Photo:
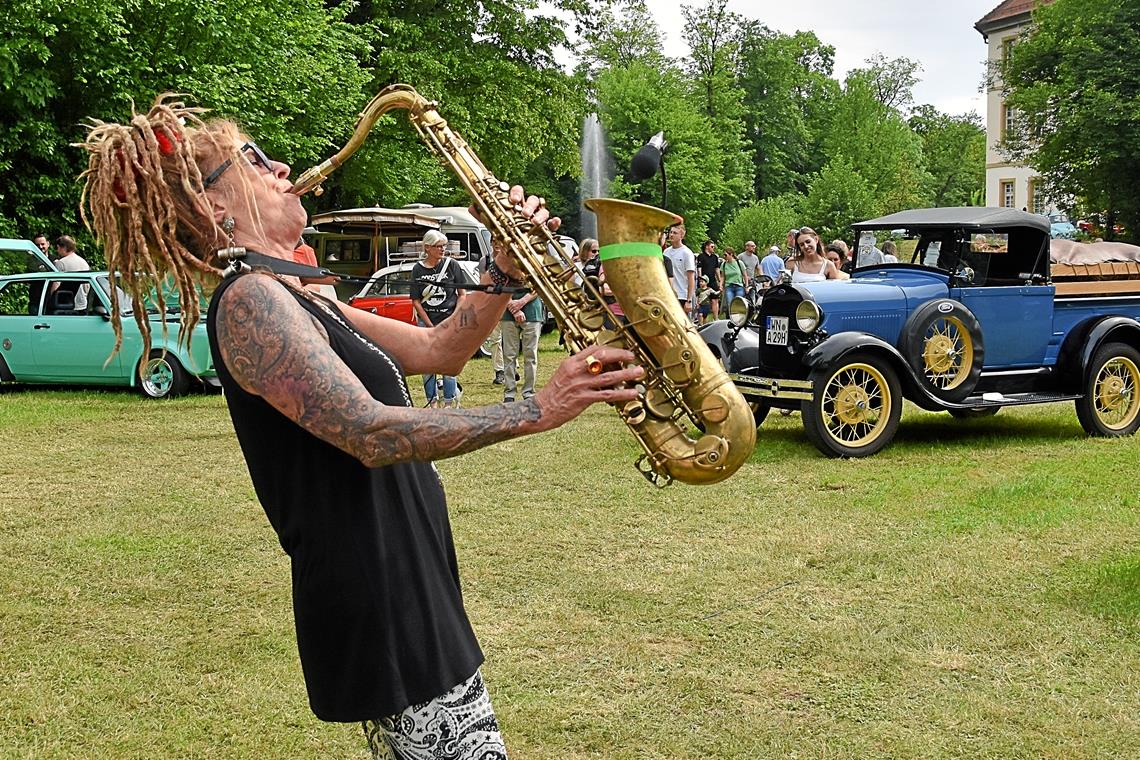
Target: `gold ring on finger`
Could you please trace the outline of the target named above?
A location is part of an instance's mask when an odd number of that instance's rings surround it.
[[[586,368],[589,374],[594,375],[600,374],[603,368],[603,363],[595,356],[591,355],[586,358]]]

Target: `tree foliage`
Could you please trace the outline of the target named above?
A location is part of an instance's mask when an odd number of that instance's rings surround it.
[[[929,177],[927,196],[933,206],[956,206],[975,205],[972,201],[977,191],[984,186],[985,172],[986,136],[979,117],[971,113],[953,116],[939,112],[931,105],[923,105],[914,109],[908,123],[912,130],[922,139],[924,156]]]
[[[222,0],[205,4],[178,0],[93,0],[81,3],[61,3],[44,0],[14,0],[3,14],[7,34],[0,42],[0,110],[12,116],[0,124],[0,225],[6,234],[30,235],[32,228],[54,234],[78,231],[76,175],[83,169],[81,152],[68,146],[83,135],[82,120],[90,115],[110,120],[128,118],[132,101],[144,110],[160,91],[177,91],[223,115],[236,117],[273,154],[289,161],[314,161],[366,82],[355,62],[368,48],[351,26],[317,0],[267,0],[257,3]]]
[[[756,244],[762,257],[771,245],[783,246],[788,230],[799,226],[800,213],[797,207],[799,196],[792,194],[786,194],[765,199],[742,206],[736,210],[726,224],[721,234],[721,240],[724,245],[732,245],[739,251],[743,249],[744,243],[752,239]]]
[[[740,86],[743,90],[744,123],[746,139],[754,159],[753,174],[754,197],[763,198],[790,192],[805,192],[807,187],[807,177],[820,169],[826,159],[820,151],[821,131],[830,121],[828,111],[839,90],[838,82],[831,78],[835,49],[824,45],[812,32],[798,32],[791,36],[771,31],[757,22],[748,22],[741,32]]]
[[[859,176],[875,198],[875,213],[883,214],[923,205],[928,199],[926,194],[930,181],[926,171],[921,138],[915,134],[899,112],[879,101],[875,76],[866,70],[855,70],[848,74],[843,92],[834,104],[832,121],[823,141],[823,153],[830,157],[833,166],[843,165]]]
[[[1001,73],[1007,101],[1019,117],[1004,147],[1015,157],[1033,165],[1045,180],[1046,192],[1052,197],[1078,196],[1087,211],[1109,211],[1107,230],[1110,235],[1116,215],[1135,238],[1140,227],[1140,82],[1140,5],[1133,0],[1059,0],[1034,11],[1032,32],[1012,48]]]
[[[528,181],[531,170],[557,177],[577,172],[576,142],[585,100],[582,87],[555,62],[553,49],[566,42],[564,22],[536,11],[537,2],[503,3],[279,0],[252,3],[235,0],[91,0],[77,4],[46,0],[14,0],[2,12],[8,35],[0,43],[0,109],[15,116],[0,125],[0,233],[28,235],[43,228],[51,235],[75,231],[81,152],[68,146],[82,135],[81,119],[88,116],[118,120],[128,117],[132,100],[144,109],[159,91],[178,91],[219,115],[235,118],[271,154],[302,169],[328,156],[346,141],[356,116],[369,97],[386,84],[404,80],[440,102],[440,110],[474,147],[492,170],[511,181]],[[331,177],[319,206],[461,200],[456,182],[420,144],[404,113],[383,120],[357,157]],[[558,0],[556,7],[579,18],[588,17],[588,0]]]

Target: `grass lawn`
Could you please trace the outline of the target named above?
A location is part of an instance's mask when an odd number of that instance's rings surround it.
[[[563,429],[438,463],[448,490],[468,609],[488,657],[484,670],[513,758],[610,758],[1135,757],[1140,749],[1140,511],[1136,486],[1140,441],[1086,439],[1070,403],[1004,410],[994,418],[960,421],[907,406],[896,443],[870,460],[825,460],[805,441],[798,416],[768,418],[751,459],[728,483],[655,490],[633,469],[637,444],[610,409],[598,407]],[[0,758],[364,758],[360,728],[319,722],[308,711],[292,630],[288,564],[255,499],[221,397],[200,395],[156,404],[123,392],[9,389],[0,397]],[[467,406],[500,398],[487,361],[474,361],[462,376]],[[544,379],[562,355],[548,336],[539,363]]]

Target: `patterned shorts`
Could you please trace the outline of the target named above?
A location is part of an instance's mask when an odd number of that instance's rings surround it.
[[[399,714],[362,722],[370,747],[373,760],[506,760],[507,754],[483,679],[478,671],[473,676],[442,695],[422,704],[412,705]]]

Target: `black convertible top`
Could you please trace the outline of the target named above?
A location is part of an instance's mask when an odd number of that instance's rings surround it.
[[[1007,208],[981,207],[938,207],[932,208],[906,210],[878,218],[852,224],[854,230],[868,230],[904,228],[918,231],[926,229],[951,227],[966,230],[992,230],[1000,228],[1029,227],[1048,234],[1050,230],[1050,222],[1047,217]]]

